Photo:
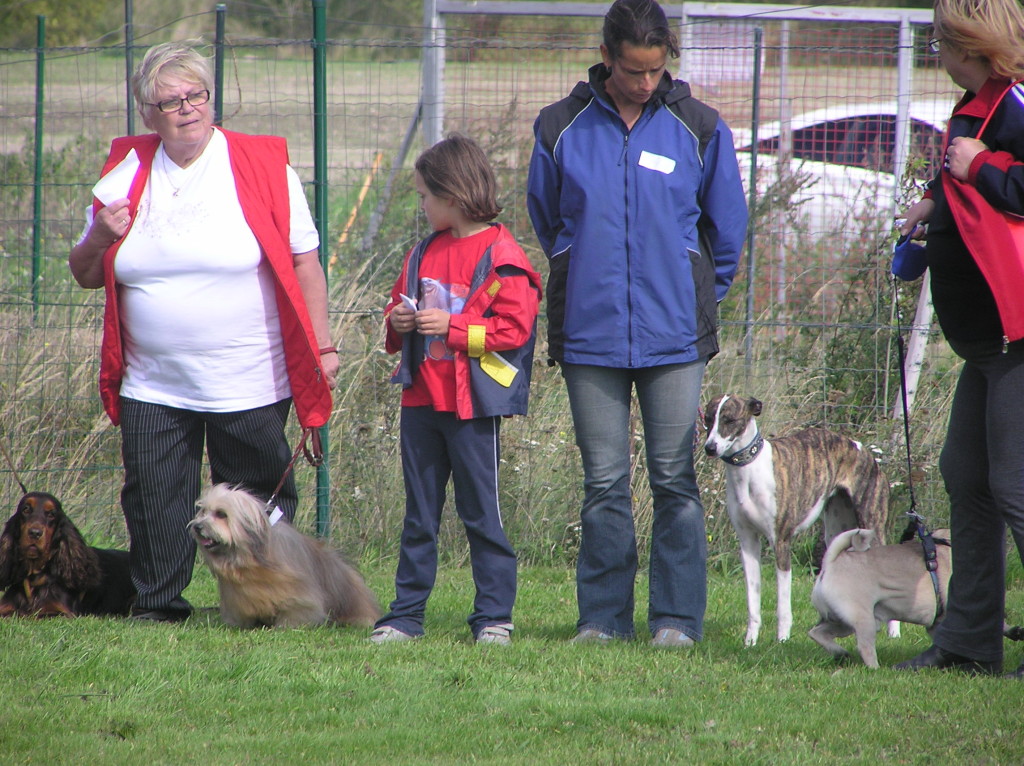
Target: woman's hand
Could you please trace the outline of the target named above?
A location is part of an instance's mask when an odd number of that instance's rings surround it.
[[[102,246],[104,250],[126,234],[130,225],[129,200],[125,198],[113,202],[109,205],[102,208],[97,212],[89,232],[88,237],[95,245]]]
[[[97,211],[87,234],[82,240],[72,248],[69,257],[69,266],[73,276],[81,286],[90,289],[96,289],[104,286],[103,256],[107,249],[126,234],[131,222],[129,211],[129,200],[125,198],[113,202]]]
[[[945,160],[945,166],[956,180],[966,181],[973,161],[979,153],[988,149],[987,145],[978,139],[966,137],[959,137],[952,139],[947,149]]]
[[[931,198],[925,198],[914,204],[905,214],[905,219],[898,229],[901,235],[905,236],[909,235],[911,239],[924,239],[925,230],[924,226],[928,223],[936,205]]]
[[[330,389],[335,389],[337,381],[337,374],[340,367],[340,358],[337,351],[329,351],[320,355],[321,363],[321,368]]]

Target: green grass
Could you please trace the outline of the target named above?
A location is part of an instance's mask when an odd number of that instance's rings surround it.
[[[363,629],[333,628],[242,632],[224,627],[216,613],[217,595],[209,573],[200,566],[187,594],[201,612],[184,625],[145,625],[93,618],[1,621],[0,760],[5,763],[173,764],[306,763],[388,764],[735,763],[753,764],[894,763],[1020,764],[1024,755],[1020,723],[1021,685],[1001,679],[973,679],[946,673],[903,674],[886,669],[871,671],[858,662],[837,666],[804,633],[817,619],[808,599],[810,575],[794,575],[794,636],[785,645],[774,642],[773,587],[767,587],[762,644],[744,649],[745,612],[743,579],[736,571],[711,573],[705,641],[690,654],[651,649],[643,640],[606,646],[570,645],[576,614],[572,570],[528,567],[521,572],[513,647],[475,647],[464,620],[473,599],[469,568],[443,568],[428,608],[427,637],[409,645],[371,646]],[[912,655],[929,644],[922,628],[904,625],[904,638],[893,640],[879,634],[879,656],[884,667]],[[372,587],[386,601],[391,591],[391,562],[365,569]],[[1007,644],[1007,666],[1015,667],[1021,648]],[[1018,615],[1024,601],[1019,587],[1009,594]],[[645,602],[644,582],[639,583],[638,604]]]

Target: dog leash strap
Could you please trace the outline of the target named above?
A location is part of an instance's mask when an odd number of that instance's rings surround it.
[[[905,342],[903,336],[899,313],[898,288],[898,280],[893,279],[893,292],[896,309],[895,313],[897,336],[897,342],[900,382],[901,401],[903,413],[908,486],[910,494],[912,509],[916,507],[913,484],[911,446],[910,445],[909,412],[906,372],[905,367],[906,361]]]
[[[311,428],[304,429],[302,441],[303,452],[306,460],[311,466],[316,467],[320,466],[323,462],[323,452],[320,432],[319,428]],[[307,435],[310,439],[311,447],[306,448],[306,441]]]
[[[918,532],[924,551],[925,564],[931,578],[936,599],[936,615],[933,625],[938,623],[944,615],[944,601],[942,597],[940,584],[938,576],[938,566],[936,544],[931,534],[921,521],[918,526]]]
[[[908,490],[910,495],[910,509],[906,512],[909,519],[908,524],[901,537],[901,543],[911,540],[916,534],[921,541],[925,565],[932,581],[937,604],[935,623],[939,621],[944,613],[944,603],[937,571],[938,567],[936,545],[934,540],[923,519],[916,510],[916,500],[914,494],[909,422],[909,412],[905,364],[906,357],[899,312],[898,280],[894,278],[892,282],[896,324],[901,397],[903,413],[906,453]]]
[[[274,491],[268,500],[265,509],[266,513],[273,519],[272,523],[277,521],[280,517],[275,514],[281,512],[276,509],[276,500],[289,474],[293,469],[300,454],[304,454],[306,459],[312,466],[316,467],[322,464],[323,460],[322,444],[319,429],[312,427],[303,428],[302,436]],[[307,448],[307,441],[311,436],[312,446]]]
[[[914,492],[909,419],[909,410],[905,367],[906,361],[905,347],[900,318],[898,281],[895,277],[892,281],[896,326],[896,337],[900,378],[900,386],[905,442],[907,473],[907,484],[910,497],[910,509],[906,512],[910,519],[901,537],[901,542],[905,542],[913,538],[916,532],[920,533],[920,526],[923,522],[916,510],[916,500]]]

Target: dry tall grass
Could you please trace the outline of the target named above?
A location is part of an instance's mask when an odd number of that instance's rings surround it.
[[[79,110],[47,123],[41,305],[30,306],[31,174],[19,129],[0,134],[0,158],[5,182],[0,188],[0,428],[26,484],[56,492],[92,538],[124,544],[125,533],[118,506],[120,479],[119,435],[101,412],[95,387],[102,295],[78,289],[64,264],[109,137],[121,131],[123,90],[111,84],[89,96],[94,112]],[[338,233],[353,210],[373,156],[383,150],[388,160],[358,211],[346,245],[328,244],[337,264],[331,269],[331,316],[343,363],[329,432],[331,533],[336,543],[357,557],[395,556],[404,505],[397,441],[399,391],[387,381],[395,360],[382,353],[381,310],[406,248],[424,234],[407,165],[395,174],[392,199],[381,202],[382,178],[406,125],[403,110],[419,84],[415,63],[334,62],[330,97],[331,171],[328,230]],[[800,241],[791,254],[802,270],[778,286],[763,275],[754,276],[758,290],[783,290],[790,296],[786,316],[767,308],[752,318],[749,352],[745,316],[746,263],[722,309],[721,352],[707,368],[704,400],[723,391],[756,396],[767,404],[762,427],[771,435],[814,424],[834,427],[877,447],[895,489],[892,507],[893,527],[908,504],[901,424],[888,418],[896,392],[885,244],[867,239],[839,256],[821,242]],[[530,416],[504,421],[502,503],[510,534],[525,563],[572,563],[578,543],[582,477],[565,391],[556,367],[547,367],[543,341],[536,356]],[[524,77],[502,94],[501,108],[478,109],[475,95],[452,119],[478,138],[495,160],[503,193],[503,217],[543,274],[546,270],[524,210],[525,163],[530,151],[529,127],[538,104],[558,97],[565,85],[553,79],[541,89]],[[278,93],[306,93],[309,76],[308,62],[237,56],[230,61],[228,108],[233,129],[286,133],[303,177],[309,177],[310,135],[307,123],[282,116]],[[936,526],[946,518],[945,502],[935,466],[958,364],[938,339],[930,347],[915,406],[912,433],[917,506]],[[697,453],[698,478],[706,508],[712,557],[724,566],[736,567],[735,542],[724,511],[723,467]],[[51,65],[51,85],[58,98],[81,103],[83,81],[116,82],[119,63],[115,57],[68,56]],[[647,546],[651,508],[642,452],[642,424],[634,416],[634,490],[638,539]],[[441,550],[454,561],[464,561],[467,551],[455,513],[447,513]],[[11,80],[6,111],[31,115],[31,86]],[[368,220],[379,204],[383,223],[371,249],[361,247]],[[451,64],[452,83],[478,83],[469,64]],[[296,470],[305,499],[313,496],[314,472],[300,463]],[[2,468],[11,505],[18,490],[9,470]],[[312,502],[301,509],[300,522],[312,528]],[[738,92],[722,99],[734,107],[744,99]],[[574,69],[557,76],[572,79],[582,74]],[[904,300],[912,307],[913,288]]]

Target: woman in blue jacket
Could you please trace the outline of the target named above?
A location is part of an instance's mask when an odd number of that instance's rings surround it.
[[[656,646],[686,648],[701,639],[706,601],[706,535],[691,450],[705,364],[717,351],[717,307],[732,282],[745,236],[747,213],[730,131],[715,111],[692,97],[688,85],[667,75],[667,59],[678,56],[678,44],[661,7],[653,0],[616,0],[604,19],[602,61],[566,98],[543,109],[537,119],[528,185],[528,211],[550,266],[548,289],[549,354],[560,364],[566,383],[584,470],[581,548],[577,565],[578,643],[633,637],[634,585],[638,562],[631,504],[629,413],[634,386],[643,420],[648,469],[653,498],[648,625]]]

